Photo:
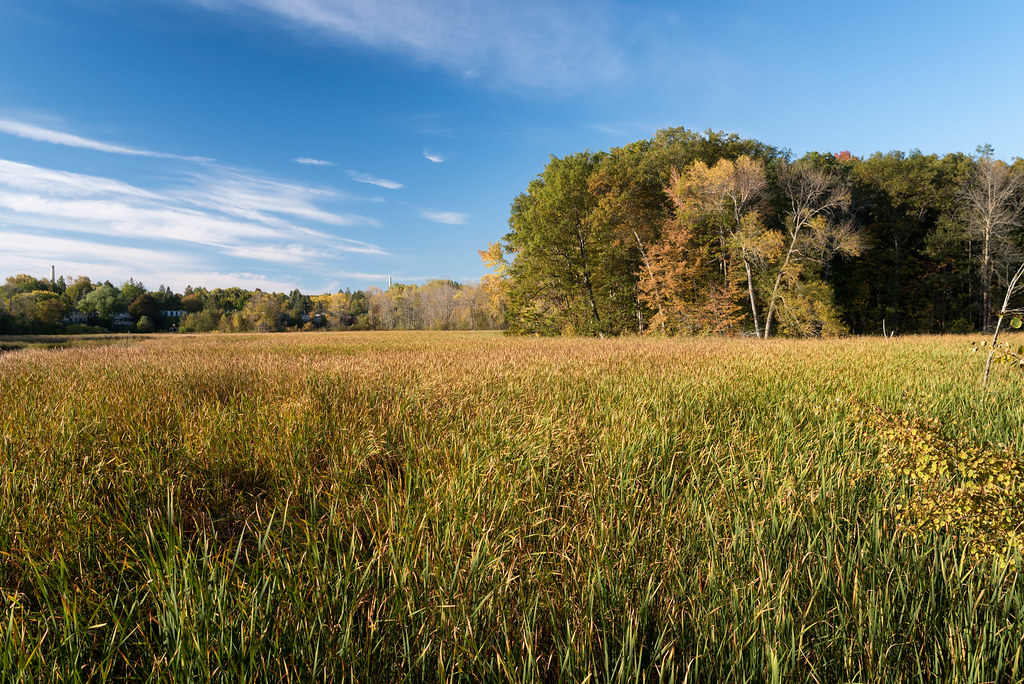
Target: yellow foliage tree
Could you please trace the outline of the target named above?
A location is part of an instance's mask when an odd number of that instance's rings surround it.
[[[481,286],[487,297],[491,315],[497,320],[504,319],[508,301],[508,275],[509,263],[504,259],[503,245],[499,242],[489,243],[488,250],[477,250],[485,267],[492,271],[481,278]]]
[[[647,257],[646,272],[641,274],[639,285],[640,299],[655,311],[648,332],[695,334],[730,334],[738,332],[742,318],[742,311],[737,302],[741,294],[734,281],[721,282],[716,275],[717,263],[712,254],[711,246],[697,229],[692,212],[683,212],[664,227],[661,239],[650,247]]]
[[[691,164],[684,173],[673,172],[667,191],[679,213],[699,216],[710,225],[718,243],[717,256],[721,274],[720,294],[741,296],[741,282],[745,279],[749,308],[756,335],[761,337],[761,324],[754,277],[757,266],[770,258],[776,248],[775,234],[765,228],[760,214],[767,185],[767,176],[762,162],[743,155],[736,159],[721,159],[712,167],[699,160]]]

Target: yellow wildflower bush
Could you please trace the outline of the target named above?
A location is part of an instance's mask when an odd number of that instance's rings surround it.
[[[905,416],[876,409],[866,410],[867,423],[881,442],[879,470],[882,477],[903,485],[894,508],[900,529],[914,537],[935,532],[957,536],[975,558],[1005,562],[1015,567],[1014,557],[1021,549],[1024,515],[1024,457],[1018,452],[1001,444],[979,444],[962,435],[946,436],[937,420]]]

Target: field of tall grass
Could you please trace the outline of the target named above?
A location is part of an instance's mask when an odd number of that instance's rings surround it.
[[[978,389],[984,358],[970,353],[969,337],[795,341],[696,339],[529,339],[477,333],[313,333],[140,337],[106,347],[16,351],[0,355],[0,675],[2,681],[338,681],[1010,682],[1024,680],[1024,583],[1018,574],[1024,374],[1000,366],[985,394]]]

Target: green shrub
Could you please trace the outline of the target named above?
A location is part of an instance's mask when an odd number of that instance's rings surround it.
[[[103,328],[97,326],[93,326],[82,324],[73,324],[66,326],[65,333],[75,335],[84,334],[102,334],[106,332]]]

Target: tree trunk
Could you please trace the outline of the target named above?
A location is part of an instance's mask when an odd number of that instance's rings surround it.
[[[596,323],[600,324],[600,318],[595,298],[590,274],[586,259],[584,240],[582,234],[577,227],[577,241],[579,249],[585,285],[588,294],[593,316]]]
[[[991,255],[990,251],[991,237],[991,230],[987,225],[984,232],[982,264],[982,307],[983,319],[982,317],[983,330],[987,331],[991,329]]]
[[[632,231],[641,254],[642,260],[651,280],[655,285],[657,289],[658,298],[656,302],[662,327],[662,331],[664,331],[664,315],[661,301],[662,297],[660,287],[657,287],[657,282],[655,278],[645,249],[640,238],[634,228]],[[641,333],[643,328],[642,320],[640,311],[640,303],[638,299],[638,317]]]
[[[768,339],[776,305],[778,291],[780,287],[782,278],[786,267],[791,259],[793,252],[794,254],[797,238],[801,227],[796,227],[792,235],[791,243],[789,249],[777,275],[769,302],[769,309],[766,318],[764,334],[764,339]]]
[[[759,313],[756,304],[754,289],[752,279],[752,273],[749,261],[744,258],[744,265],[747,277],[748,291],[753,319],[755,327],[755,335],[759,338],[762,336],[759,319]]]

